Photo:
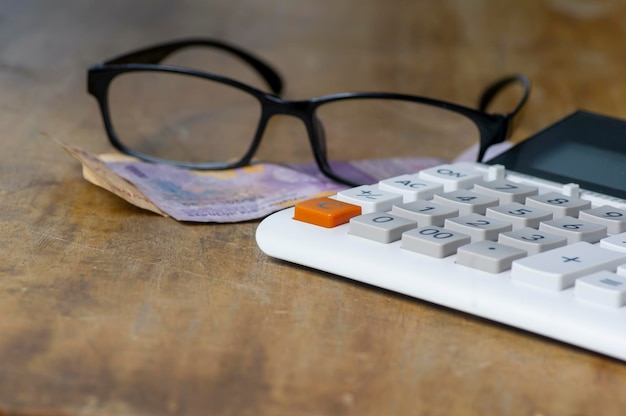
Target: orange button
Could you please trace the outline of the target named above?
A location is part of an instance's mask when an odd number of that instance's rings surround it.
[[[295,210],[294,219],[323,227],[330,228],[346,223],[353,217],[361,215],[361,207],[359,206],[332,199],[326,197],[322,197],[301,202],[295,206]]]

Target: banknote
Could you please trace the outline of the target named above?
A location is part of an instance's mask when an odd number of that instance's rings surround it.
[[[164,164],[148,163],[119,153],[107,154],[97,156],[77,147],[60,143],[67,152],[81,162],[85,179],[119,196],[132,204],[147,210],[182,221],[197,222],[238,222],[256,219],[310,198],[332,194],[347,187],[326,178],[319,170],[315,163],[282,165],[269,163],[256,163],[246,167],[220,171],[204,171],[185,169]],[[389,177],[408,172],[413,172],[442,163],[442,160],[427,158],[397,158],[392,159],[344,162],[335,169],[348,169],[352,172],[359,172],[361,183],[375,183],[374,178]],[[470,160],[476,153],[471,148],[456,160]]]
[[[122,154],[105,154],[97,156],[75,146],[59,142],[65,150],[82,164],[84,179],[107,190],[139,207],[180,221],[203,222],[238,222],[261,218],[305,199],[332,194],[345,187],[332,181],[276,164],[261,163],[242,168],[220,171],[201,171],[184,169],[162,164],[146,163]]]
[[[133,184],[157,206],[172,217],[180,221],[209,222],[238,222],[259,218],[309,198],[332,194],[345,187],[290,168],[274,164],[262,163],[241,168],[224,171],[200,171],[178,168],[173,166],[135,161],[136,162],[105,162],[106,166],[112,171]]]
[[[159,208],[147,197],[131,183],[127,181],[111,171],[104,162],[94,155],[80,148],[57,141],[64,149],[68,153],[82,164],[83,175],[86,180],[111,192],[136,206],[156,213],[165,216],[169,216]]]

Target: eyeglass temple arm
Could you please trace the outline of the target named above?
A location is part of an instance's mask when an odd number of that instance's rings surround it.
[[[507,139],[511,135],[517,116],[524,106],[528,98],[531,88],[531,83],[528,77],[521,75],[514,75],[496,81],[485,89],[480,98],[478,107],[481,111],[485,112],[496,96],[506,88],[512,84],[519,83],[523,88],[523,92],[517,104],[511,112],[501,115],[503,119],[503,126],[490,142],[486,143],[481,142],[477,160],[482,161],[488,148],[493,145],[501,142]]]
[[[104,64],[135,64],[139,63],[150,64],[158,64],[168,56],[182,49],[193,47],[207,47],[219,49],[229,52],[251,65],[263,78],[267,83],[273,93],[279,95],[282,91],[283,85],[283,81],[276,71],[260,59],[239,48],[216,40],[199,38],[197,39],[187,39],[161,44],[143,49],[110,59]]]

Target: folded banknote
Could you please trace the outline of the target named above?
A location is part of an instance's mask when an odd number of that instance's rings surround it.
[[[306,199],[333,194],[346,187],[330,180],[321,174],[314,163],[283,165],[268,163],[258,163],[242,168],[218,171],[205,171],[185,169],[163,164],[148,163],[119,153],[97,156],[77,147],[60,143],[65,150],[82,164],[85,179],[115,194],[136,206],[180,221],[201,222],[239,222],[261,218]],[[389,177],[406,172],[413,172],[442,163],[440,160],[427,158],[400,158],[393,159],[346,162],[352,170],[363,172],[362,183],[372,182],[374,177]],[[461,159],[470,159],[475,151],[461,155]]]

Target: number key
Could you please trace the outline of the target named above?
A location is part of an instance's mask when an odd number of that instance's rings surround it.
[[[418,200],[407,204],[394,205],[391,211],[392,214],[400,216],[417,222],[419,227],[430,225],[443,226],[446,218],[454,217],[458,215],[458,209],[435,203],[431,201]]]
[[[535,195],[539,192],[537,187],[517,183],[506,180],[497,180],[474,184],[473,192],[475,192],[499,198],[501,204],[506,204],[514,202],[523,203],[526,197]]]
[[[544,221],[552,219],[552,212],[542,209],[529,206],[515,202],[509,204],[488,208],[486,211],[486,215],[493,218],[511,222],[515,231],[526,227],[534,228],[538,228],[541,221]]]
[[[512,229],[511,223],[490,218],[477,214],[471,214],[460,217],[445,219],[445,228],[463,233],[471,236],[472,242],[486,240],[496,241],[499,233],[504,232],[511,231]]]
[[[408,250],[438,258],[443,258],[455,254],[459,247],[470,243],[471,239],[468,235],[434,226],[428,226],[407,231],[402,234],[401,247]]]
[[[521,228],[523,229],[503,233],[498,236],[498,242],[504,244],[524,250],[530,255],[535,254],[567,245],[567,241],[566,237],[556,235],[530,228]]]
[[[435,195],[432,201],[457,208],[460,215],[464,215],[472,213],[484,214],[487,208],[498,204],[499,200],[496,198],[480,194],[467,190],[459,190]]]
[[[591,243],[595,243],[607,236],[607,228],[604,226],[592,223],[575,218],[567,216],[559,219],[543,222],[540,225],[539,230],[548,232],[566,237],[569,244],[584,241]]]
[[[612,206],[605,205],[597,208],[581,211],[578,217],[583,220],[600,224],[606,226],[609,234],[618,234],[626,231],[626,211]]]
[[[416,223],[412,221],[385,213],[375,212],[351,218],[349,224],[349,234],[354,235],[382,243],[388,243],[399,240],[403,232],[416,227]]]
[[[547,193],[529,197],[526,198],[526,205],[550,211],[553,213],[553,218],[561,218],[567,216],[576,217],[581,210],[591,208],[591,202],[577,198],[570,197],[560,193],[554,192],[549,192]]]

